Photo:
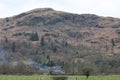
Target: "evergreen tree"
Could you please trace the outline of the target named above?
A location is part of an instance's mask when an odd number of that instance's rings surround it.
[[[43,37],[42,35],[41,42],[42,43],[40,43],[43,48],[45,45],[44,35]]]
[[[113,38],[111,41],[112,45],[113,48],[115,46],[115,42]]]
[[[38,33],[36,32],[37,33],[32,33],[30,37],[30,40],[33,41],[38,41],[39,39]]]
[[[52,46],[52,51],[55,52],[57,51],[57,46],[55,45]]]
[[[8,43],[8,39],[9,38],[5,37],[5,43]]]
[[[16,47],[15,42],[13,42],[12,45],[11,49],[13,53],[14,51],[15,53]]]
[[[37,31],[34,36],[34,40],[37,41],[39,40],[39,37]]]
[[[55,42],[52,42],[51,45],[51,49],[54,53],[55,52],[58,50],[57,46]]]

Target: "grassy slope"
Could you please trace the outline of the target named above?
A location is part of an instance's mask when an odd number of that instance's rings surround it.
[[[44,75],[38,76],[40,75],[26,76],[2,76],[1,74],[0,79],[1,80],[52,80],[51,76]],[[116,80],[120,80],[120,76],[90,76],[89,79],[87,79],[87,80]],[[86,80],[85,76],[68,76],[68,80]],[[59,76],[58,75],[58,77],[59,77]]]

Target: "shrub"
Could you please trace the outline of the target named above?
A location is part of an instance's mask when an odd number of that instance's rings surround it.
[[[64,76],[57,76],[53,77],[53,80],[68,80],[68,77]]]

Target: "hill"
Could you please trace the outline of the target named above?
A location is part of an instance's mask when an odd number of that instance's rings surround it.
[[[0,36],[1,44],[0,49],[1,47],[2,52],[6,51],[5,54],[8,57],[5,56],[4,60],[0,57],[2,62],[3,61],[10,62],[12,63],[18,61],[16,62],[21,62],[27,64],[35,63],[37,68],[39,67],[41,71],[41,69],[40,65],[51,67],[53,71],[54,69],[52,68],[58,69],[59,73],[61,69],[62,70],[66,73],[73,73],[78,74],[83,72],[84,68],[90,69],[92,68],[93,73],[116,73],[120,71],[115,71],[116,68],[120,68],[118,62],[120,58],[120,53],[119,55],[120,49],[120,36],[119,38],[120,32],[120,19],[118,18],[106,17],[99,16],[92,14],[80,14],[82,15],[58,11],[53,10],[55,9],[47,8],[39,8],[27,12],[21,13],[21,14],[10,17],[4,18],[5,19],[0,19]],[[43,66],[42,69],[43,71]]]

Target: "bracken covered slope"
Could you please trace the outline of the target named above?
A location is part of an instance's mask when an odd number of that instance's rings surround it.
[[[0,20],[0,36],[6,36],[17,39],[26,39],[23,35],[17,36],[15,36],[15,34],[20,33],[27,32],[25,33],[38,32],[40,37],[42,35],[48,36],[52,36],[54,40],[55,39],[61,40],[65,40],[69,43],[73,45],[78,45],[82,44],[87,46],[91,46],[99,49],[103,51],[108,52],[110,53],[113,47],[115,53],[119,53],[120,51],[120,45],[119,47],[120,41],[120,36],[119,38],[120,32],[120,19],[116,18],[108,17],[103,17],[91,14],[81,14],[81,15],[69,13],[64,12],[60,11],[56,11],[50,8],[40,8],[33,10],[32,10],[15,16],[3,19]],[[112,45],[114,43],[116,45]],[[113,41],[113,43],[111,42]]]

